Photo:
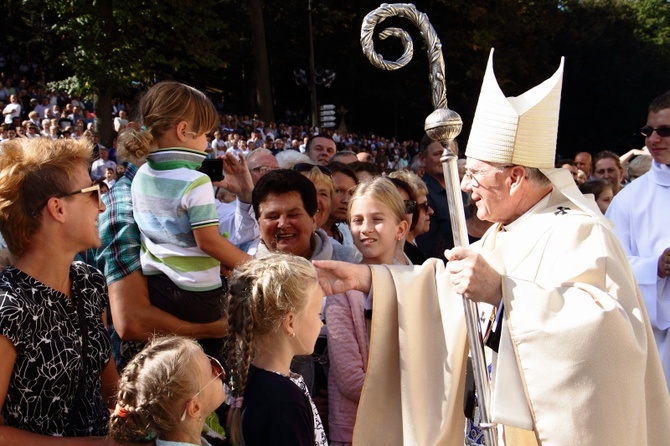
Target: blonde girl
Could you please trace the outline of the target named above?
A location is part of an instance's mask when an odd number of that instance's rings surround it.
[[[155,338],[127,365],[120,379],[116,406],[109,423],[109,435],[116,442],[124,444],[153,440],[157,446],[166,446],[170,444],[208,446],[208,442],[200,437],[207,416],[223,403],[226,397],[224,381],[226,377],[223,367],[215,358],[206,355],[196,342],[185,337],[168,336]]]
[[[377,177],[359,185],[352,196],[349,203],[348,221],[353,237],[354,243],[363,256],[362,264],[394,264],[394,252],[406,236],[409,226],[406,218],[404,201],[396,187],[389,179],[382,177]]]
[[[328,325],[328,344],[330,368],[328,378],[329,414],[329,432],[331,444],[336,446],[351,445],[357,410],[367,369],[369,345],[364,294],[355,291],[328,296],[325,312]],[[363,255],[362,264],[390,264],[395,263],[394,259],[397,247],[403,241],[410,225],[405,218],[405,208],[403,199],[396,187],[388,178],[377,177],[359,185],[350,200],[349,205],[348,219],[355,245]]]
[[[326,445],[327,441],[321,420],[302,377],[289,369],[293,356],[311,354],[322,325],[322,307],[323,293],[318,283],[315,269],[307,259],[289,254],[271,254],[261,259],[253,260],[234,271],[229,283],[229,329],[228,348],[230,355],[228,363],[232,370],[232,390],[235,397],[243,397],[243,404],[234,404],[231,426],[231,437],[234,445],[258,446],[289,445],[303,446]]]

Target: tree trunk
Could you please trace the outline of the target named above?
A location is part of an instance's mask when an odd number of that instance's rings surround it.
[[[112,147],[114,138],[112,112],[112,97],[110,93],[106,92],[101,92],[95,97],[94,108],[96,119],[96,128],[100,135],[100,139],[102,144],[107,147]]]
[[[254,75],[256,82],[256,103],[260,117],[264,122],[274,121],[274,114],[272,93],[270,79],[270,72],[267,51],[263,11],[263,0],[248,0],[248,4],[251,22],[253,55],[254,59]]]
[[[99,78],[97,85],[97,94],[94,104],[94,109],[96,117],[96,126],[97,130],[100,134],[100,140],[103,145],[109,148],[113,146],[114,139],[112,109],[112,95],[109,86],[111,82],[106,82],[103,78]],[[115,28],[114,11],[114,0],[97,0],[93,6],[95,12],[101,21],[104,34],[108,36],[112,36]],[[100,50],[103,54],[111,54],[114,49],[114,39],[109,38],[101,43]]]

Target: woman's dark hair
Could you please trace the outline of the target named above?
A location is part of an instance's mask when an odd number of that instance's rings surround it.
[[[314,185],[310,180],[300,173],[296,171],[285,169],[279,169],[268,173],[261,178],[255,187],[252,193],[252,204],[257,220],[260,216],[260,204],[270,195],[280,195],[292,192],[296,192],[300,194],[305,210],[310,217],[315,216],[317,209],[317,203],[316,190]]]
[[[358,179],[354,171],[350,167],[350,166],[344,163],[335,161],[329,163],[328,167],[332,173],[338,172],[350,177],[357,185],[359,183]]]
[[[381,169],[376,165],[374,163],[357,161],[349,164],[350,169],[354,171],[354,173],[360,172],[362,171],[370,173],[373,176],[377,176],[382,174]]]
[[[594,179],[586,182],[579,187],[580,191],[584,194],[594,194],[596,201],[602,192],[607,188],[612,188],[611,184],[607,180],[601,179]]]
[[[404,191],[407,195],[409,200],[416,202],[416,197],[410,185],[406,182],[398,178],[393,178],[389,177],[388,179],[400,190]],[[414,229],[418,223],[419,217],[419,210],[416,205],[412,214],[413,215],[412,222],[410,226],[409,231]]]

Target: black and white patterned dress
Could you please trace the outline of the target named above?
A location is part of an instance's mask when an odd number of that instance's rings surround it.
[[[105,435],[108,413],[102,398],[101,374],[111,356],[111,342],[100,317],[108,303],[105,280],[97,270],[81,262],[74,262],[70,269],[73,300],[13,267],[7,267],[0,275],[0,333],[13,343],[17,355],[2,412],[6,425],[40,434],[55,436],[92,436]],[[88,328],[88,366],[85,372],[84,397],[74,402],[82,367],[82,343],[75,301],[79,298],[83,299]]]

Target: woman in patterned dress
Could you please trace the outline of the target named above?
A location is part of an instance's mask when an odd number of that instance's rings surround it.
[[[65,139],[56,141],[36,138],[14,140],[0,144],[0,230],[16,260],[0,274],[0,404],[2,411],[0,422],[0,441],[4,444],[43,444],[46,436],[52,436],[48,444],[114,444],[103,437],[107,431],[107,420],[118,376],[111,355],[111,344],[101,317],[108,303],[104,277],[95,269],[81,262],[72,262],[77,253],[100,245],[97,227],[97,215],[104,210],[98,186],[92,186],[88,170],[92,148],[86,140]]]

